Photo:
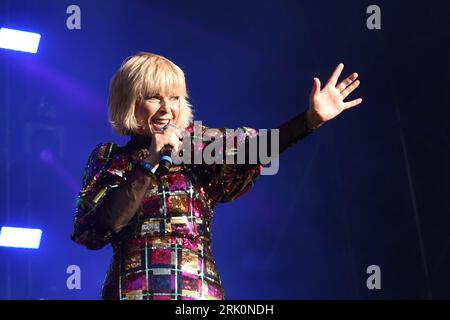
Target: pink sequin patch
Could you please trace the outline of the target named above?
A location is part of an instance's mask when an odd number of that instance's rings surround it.
[[[148,197],[144,197],[143,202],[143,207],[142,211],[145,218],[149,218],[156,217],[160,215],[160,206],[161,201],[160,196],[156,196]]]
[[[184,175],[180,173],[176,173],[178,174],[171,174],[166,176],[165,179],[169,187],[170,192],[171,191],[180,190],[186,190],[187,188],[187,184],[186,179]]]
[[[147,289],[146,282],[146,278],[145,274],[141,274],[143,275],[137,275],[124,280],[123,286],[126,292],[127,291],[141,290],[145,290]]]

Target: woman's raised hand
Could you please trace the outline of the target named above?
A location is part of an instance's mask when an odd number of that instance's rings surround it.
[[[334,118],[346,109],[359,105],[363,100],[359,98],[346,102],[343,100],[358,87],[360,83],[357,73],[353,73],[338,84],[336,84],[344,66],[341,62],[336,68],[325,86],[321,90],[321,83],[318,78],[314,78],[314,82],[310,97],[310,104],[307,113],[308,123],[311,128],[317,128],[325,122]]]

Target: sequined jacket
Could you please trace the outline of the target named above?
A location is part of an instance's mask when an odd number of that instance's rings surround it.
[[[71,235],[72,240],[94,250],[99,249],[110,243],[114,254],[102,290],[102,299],[225,299],[224,290],[212,253],[211,224],[217,204],[235,200],[247,192],[254,184],[263,169],[262,164],[182,164],[172,166],[167,175],[150,177],[134,164],[133,153],[146,146],[136,137],[123,147],[113,143],[100,144],[91,153],[86,166],[74,216],[74,229]],[[280,127],[280,152],[311,132],[306,129],[305,115],[300,115]],[[236,149],[243,143],[257,136],[258,131],[243,126],[241,132],[234,141]],[[207,144],[199,137],[194,137],[194,125],[186,129],[198,142],[194,147],[204,149]],[[225,134],[225,129],[218,129],[217,139]],[[202,126],[202,133],[209,128]]]

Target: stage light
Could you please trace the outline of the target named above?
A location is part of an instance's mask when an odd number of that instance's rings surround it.
[[[20,228],[12,227],[2,227],[0,231],[0,246],[6,247],[25,248],[37,249],[39,248],[42,231],[38,229]]]
[[[18,51],[33,53],[37,52],[40,40],[40,34],[29,32],[17,30],[6,28],[0,28],[0,48],[8,49]]]

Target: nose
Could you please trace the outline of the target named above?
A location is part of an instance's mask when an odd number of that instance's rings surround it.
[[[170,106],[169,102],[167,98],[163,98],[161,101],[161,109],[166,110],[164,111],[169,112],[170,110]]]

